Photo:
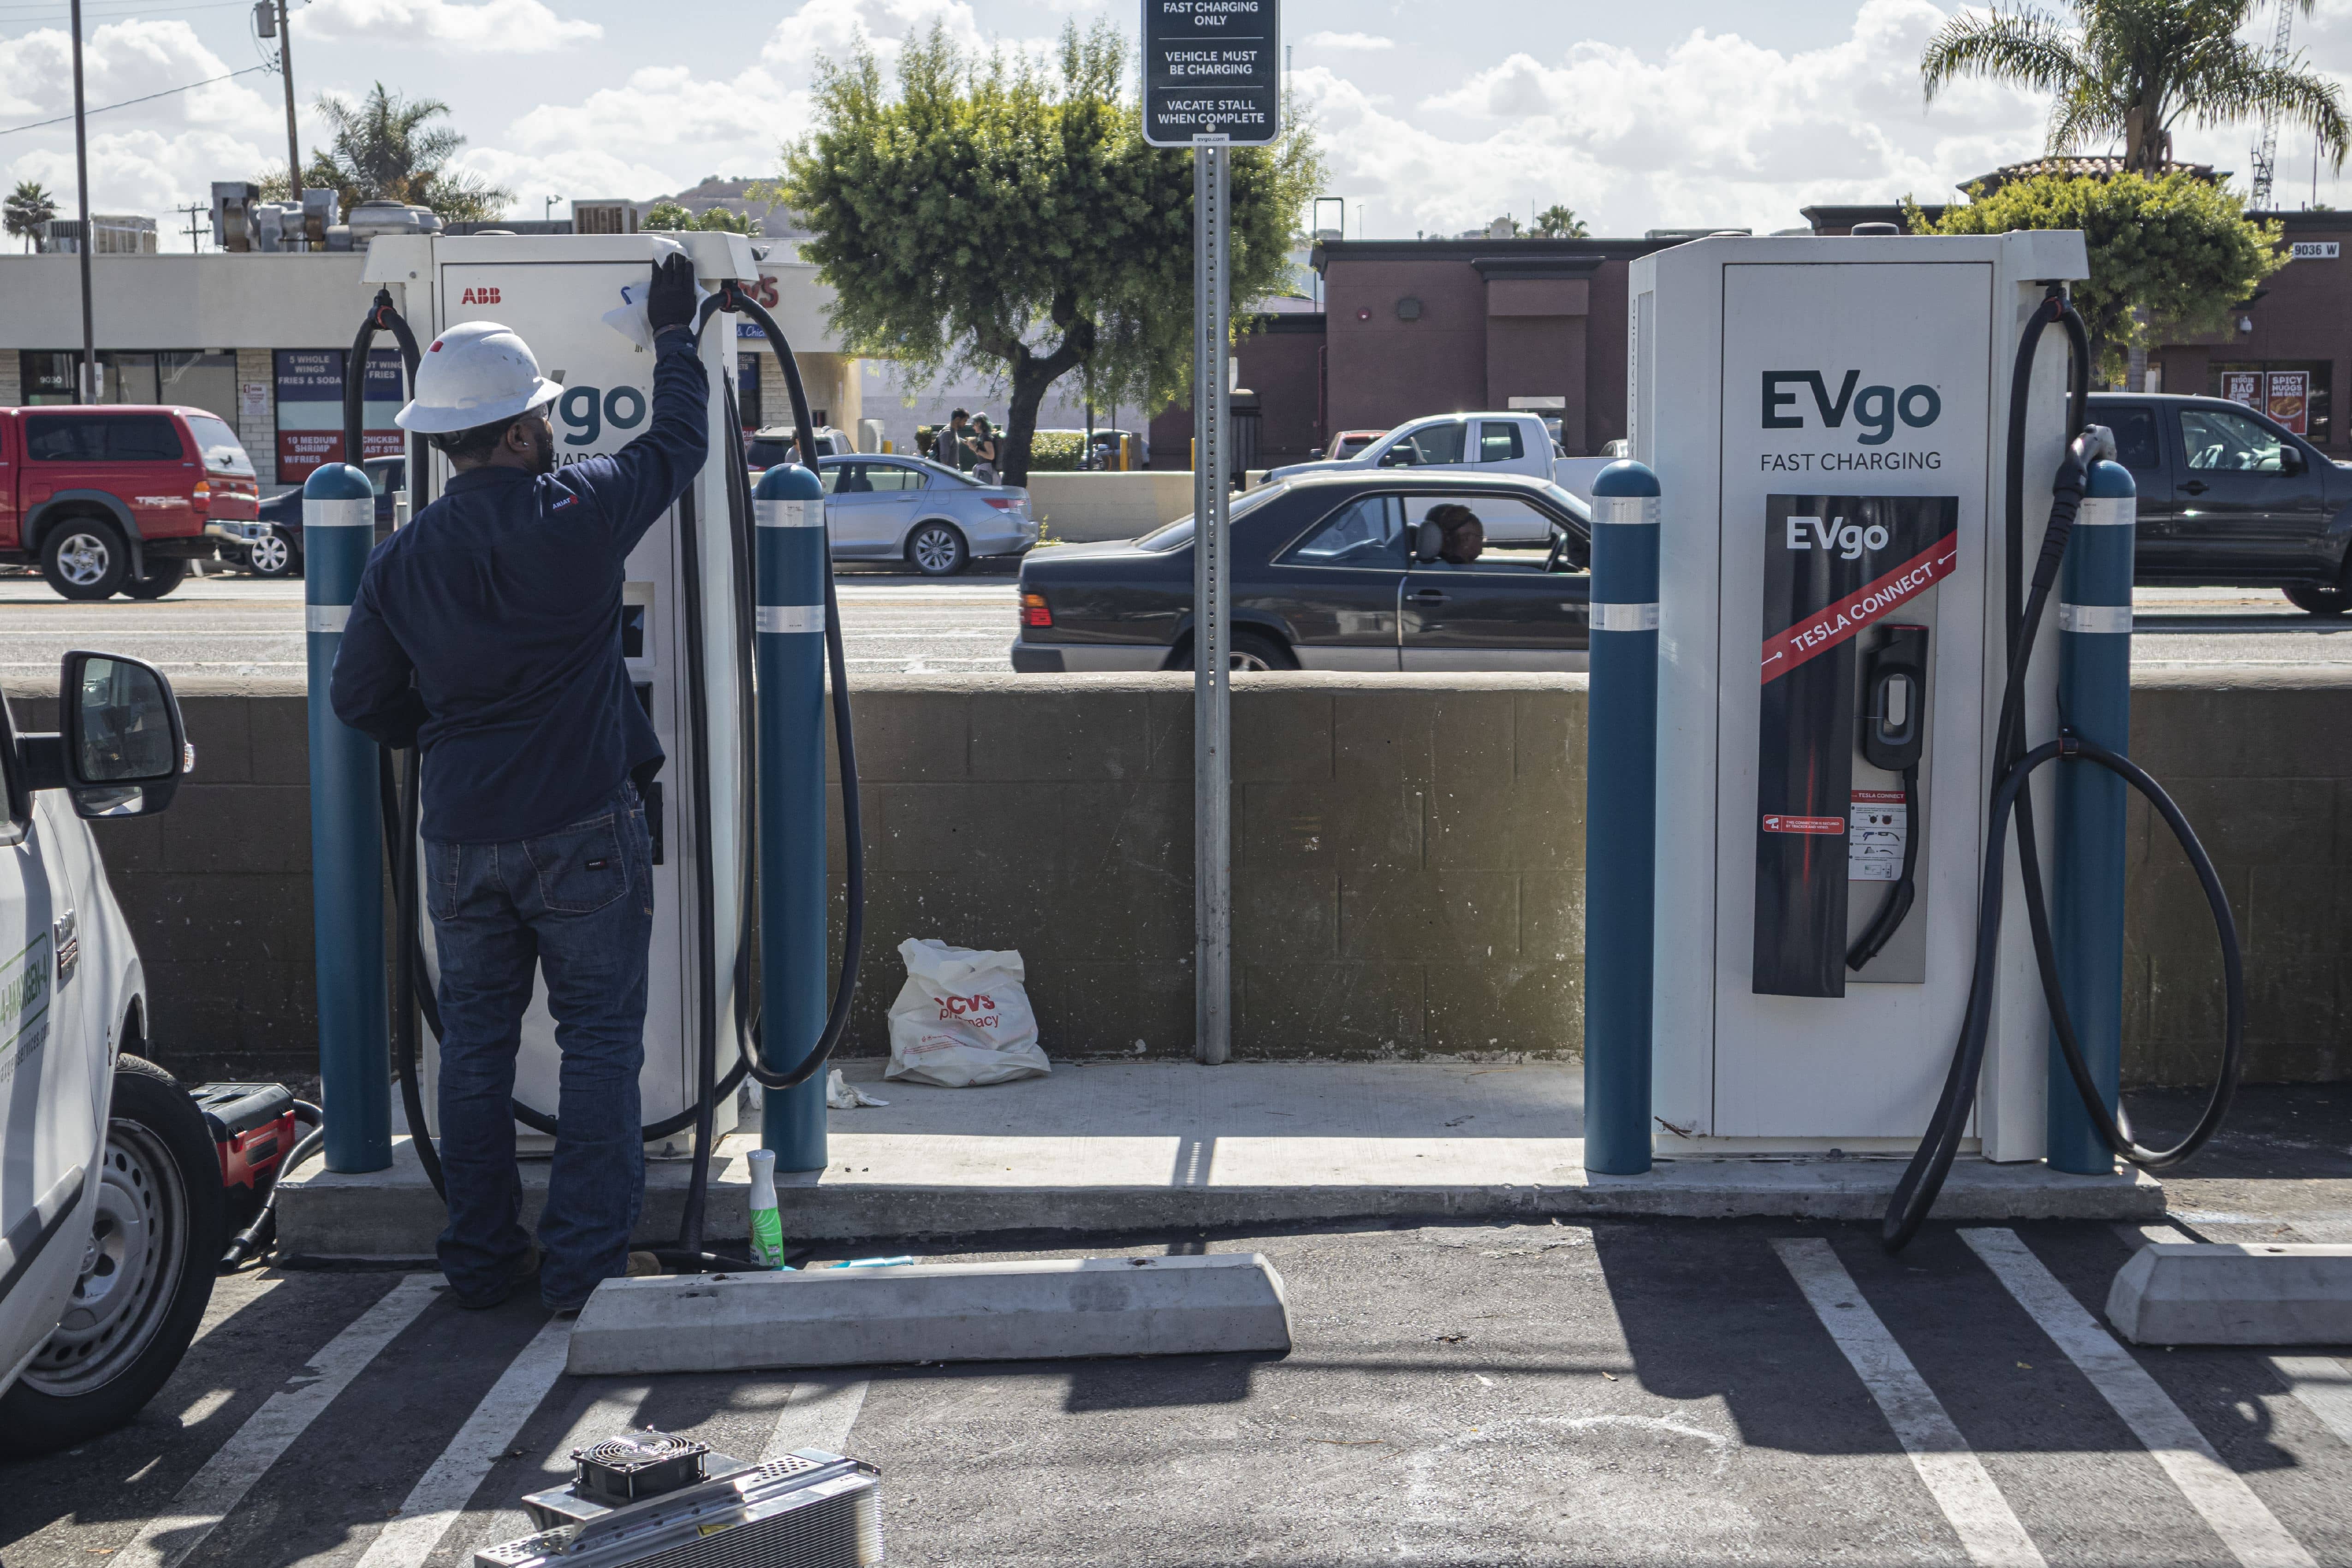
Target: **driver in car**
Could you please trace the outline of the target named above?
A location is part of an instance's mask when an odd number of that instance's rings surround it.
[[[1426,521],[1437,525],[1443,532],[1438,559],[1453,565],[1466,566],[1476,563],[1483,551],[1485,537],[1482,522],[1467,506],[1458,503],[1445,503],[1433,508],[1426,514]]]

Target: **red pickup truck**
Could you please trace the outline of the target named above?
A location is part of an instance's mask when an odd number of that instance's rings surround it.
[[[119,591],[146,600],[168,595],[185,577],[191,559],[215,559],[223,543],[241,549],[247,542],[234,524],[257,518],[259,497],[255,468],[229,425],[213,413],[187,405],[109,405],[0,408],[0,561],[37,562],[53,590],[69,600],[104,600]]]

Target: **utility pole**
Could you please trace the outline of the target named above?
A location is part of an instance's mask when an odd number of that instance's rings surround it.
[[[184,231],[192,239],[192,254],[200,253],[201,237],[205,229],[197,223],[198,218],[209,210],[204,204],[192,204],[186,206],[174,208],[186,214],[190,219],[190,225]]]
[[[565,199],[559,195],[551,195],[543,198],[543,206],[542,222],[551,220],[551,209],[553,205]]]
[[[290,20],[288,0],[277,0],[281,73],[284,82],[289,168],[289,200],[299,205],[303,197],[303,179],[299,162],[295,90],[290,61]]]
[[[99,402],[100,383],[95,354],[91,254],[94,237],[89,196],[81,12],[81,0],[71,0],[72,57],[76,150],[79,221],[79,252],[83,347],[80,401],[86,404]]]

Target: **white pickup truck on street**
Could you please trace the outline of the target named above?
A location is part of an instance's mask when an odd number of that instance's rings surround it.
[[[1560,454],[1540,416],[1529,411],[1458,413],[1414,420],[1396,427],[1350,458],[1290,464],[1266,472],[1266,483],[1306,473],[1370,468],[1465,468],[1486,474],[1522,474],[1555,482],[1589,501],[1591,476],[1610,459],[1600,458],[1569,458]],[[1549,533],[1545,521],[1529,509],[1518,508],[1481,519],[1487,539],[1495,544],[1543,544]]]

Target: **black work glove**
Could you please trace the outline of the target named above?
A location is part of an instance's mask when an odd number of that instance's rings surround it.
[[[656,335],[672,326],[692,326],[698,304],[696,286],[692,261],[681,254],[668,257],[653,267],[647,303],[650,330]]]

